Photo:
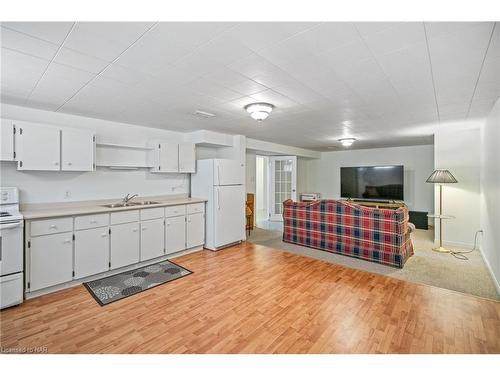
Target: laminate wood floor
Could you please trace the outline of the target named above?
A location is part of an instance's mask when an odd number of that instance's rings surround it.
[[[176,258],[175,262],[195,273],[103,307],[99,306],[82,285],[27,301],[23,305],[1,311],[0,343],[4,352],[13,348],[44,347],[51,353],[500,353],[500,303],[434,287],[422,285],[352,269],[248,243],[217,252],[203,251]]]

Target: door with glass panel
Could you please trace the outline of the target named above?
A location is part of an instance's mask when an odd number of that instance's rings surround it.
[[[296,156],[281,156],[277,157],[269,157],[269,182],[270,186],[269,203],[269,219],[275,221],[282,221],[283,206],[283,202],[288,199],[296,200],[296,170],[297,160]]]

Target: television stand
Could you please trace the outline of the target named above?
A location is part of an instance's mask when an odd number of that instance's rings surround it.
[[[405,203],[401,201],[391,200],[371,200],[351,199],[346,199],[346,200],[362,206],[378,208],[395,209],[397,209],[401,207],[405,207]]]

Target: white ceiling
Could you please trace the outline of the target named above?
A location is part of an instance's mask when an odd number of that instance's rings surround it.
[[[140,125],[180,131],[203,129],[246,135],[253,138],[306,148],[325,149],[338,146],[337,138],[349,136],[359,138],[353,148],[425,144],[432,143],[432,135],[414,130],[424,123],[486,116],[500,94],[500,26],[492,22],[462,23],[354,23],[340,22],[318,23],[151,23],[128,22],[78,23],[6,22],[1,25],[1,102]],[[276,109],[267,120],[259,124],[248,116],[242,107],[254,101],[266,101],[275,105]],[[215,113],[215,118],[198,118],[192,114],[197,110]]]

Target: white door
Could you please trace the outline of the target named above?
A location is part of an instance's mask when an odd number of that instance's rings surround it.
[[[17,156],[19,170],[60,170],[60,129],[53,127],[39,124],[15,123],[17,131],[16,138],[16,148],[19,153]]]
[[[186,216],[178,216],[176,217],[169,217],[165,219],[166,224],[165,237],[166,249],[166,253],[174,253],[186,249]]]
[[[30,291],[38,290],[47,287],[70,281],[72,280],[73,266],[73,249],[72,232],[48,235],[31,238],[30,255]]]
[[[195,145],[190,142],[183,142],[178,145],[179,149],[178,153],[179,157],[179,172],[184,173],[195,173],[196,169],[196,154]]]
[[[14,126],[12,120],[1,119],[0,147],[0,160],[5,161],[10,161],[15,160],[14,155]]]
[[[241,163],[233,160],[221,159],[214,159],[214,185],[236,185],[245,183],[245,166]]]
[[[109,268],[109,240],[108,227],[97,228],[77,231],[75,233],[74,266],[75,278],[81,278],[107,271]]]
[[[152,259],[164,255],[165,249],[164,243],[165,233],[165,229],[164,222],[163,218],[151,220],[142,221],[140,225],[141,227],[141,248],[140,257],[141,261]]]
[[[94,171],[95,135],[91,131],[79,129],[63,129],[61,132],[61,169],[65,171]]]
[[[297,200],[296,185],[296,172],[297,160],[296,156],[281,156],[279,157],[270,157],[269,160],[269,193],[269,219],[275,221],[282,221],[283,206],[283,202],[288,199]]]
[[[232,186],[214,186],[214,199],[215,247],[221,247],[245,239],[245,197],[243,185],[236,185]]]
[[[111,226],[111,269],[115,269],[121,267],[139,262],[140,245],[139,230],[139,222],[129,223]]]
[[[158,169],[156,172],[172,173],[170,172],[177,173],[179,170],[179,162],[178,143],[168,143],[164,142],[159,144],[159,158]]]
[[[187,216],[186,233],[186,240],[187,248],[191,248],[197,246],[203,245],[205,241],[205,226],[204,213],[199,213],[195,214],[191,214]]]

